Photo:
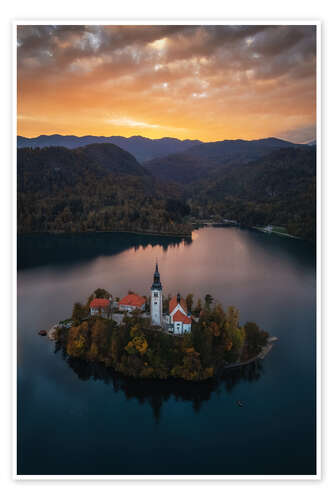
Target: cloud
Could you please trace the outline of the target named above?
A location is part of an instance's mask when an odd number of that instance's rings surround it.
[[[19,130],[24,135],[52,131],[52,124],[61,122],[68,133],[116,133],[119,126],[123,132],[133,133],[133,128],[144,129],[152,136],[163,135],[171,130],[205,140],[242,137],[246,138],[275,135],[282,130],[295,130],[315,123],[316,61],[316,31],[314,26],[181,26],[37,26],[18,26],[18,111],[23,116],[49,116],[49,127],[23,118],[19,120]],[[113,117],[108,121],[104,120],[105,112]]]
[[[140,121],[137,121],[130,118],[125,117],[121,117],[117,118],[114,118],[105,120],[109,123],[123,127],[140,128],[160,128],[161,126],[157,124],[152,124]]]

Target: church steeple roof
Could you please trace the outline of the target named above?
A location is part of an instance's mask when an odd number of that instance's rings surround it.
[[[153,283],[151,289],[161,290],[162,289],[162,285],[160,279],[160,275],[158,267],[158,262],[156,261],[155,271],[153,277]]]

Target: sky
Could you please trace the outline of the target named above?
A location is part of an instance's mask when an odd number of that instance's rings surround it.
[[[139,135],[151,138],[172,137],[213,141],[228,139],[254,139],[274,136],[297,142],[306,142],[316,137],[316,26],[206,26],[193,25],[137,26],[26,25],[17,27],[17,89],[18,93],[17,110],[18,136],[35,137],[41,134],[110,135],[130,136]]]

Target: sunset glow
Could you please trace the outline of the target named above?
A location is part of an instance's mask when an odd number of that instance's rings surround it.
[[[312,26],[18,26],[18,134],[32,138],[41,134],[114,135],[130,136],[135,135],[157,138],[168,136],[209,141],[240,138],[247,139],[275,136],[303,143],[315,137],[316,47],[316,29]]]

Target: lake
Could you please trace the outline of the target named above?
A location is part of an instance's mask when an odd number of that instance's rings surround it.
[[[237,228],[203,228],[194,232],[192,241],[121,233],[69,235],[27,235],[18,237],[18,474],[32,475],[99,474],[162,474],[292,475],[316,473],[316,285],[314,248],[304,242]],[[93,290],[101,286],[120,298],[130,289],[140,294],[149,294],[156,258],[158,260],[164,294],[194,293],[196,297],[209,293],[225,307],[232,304],[239,309],[241,322],[254,321],[278,340],[263,362],[245,368],[229,370],[220,379],[199,383],[172,381],[140,381],[124,378],[100,365],[88,365],[77,361],[65,360],[52,342],[36,333],[70,316],[74,301],[84,301]],[[236,405],[237,400],[245,401],[243,408]]]

